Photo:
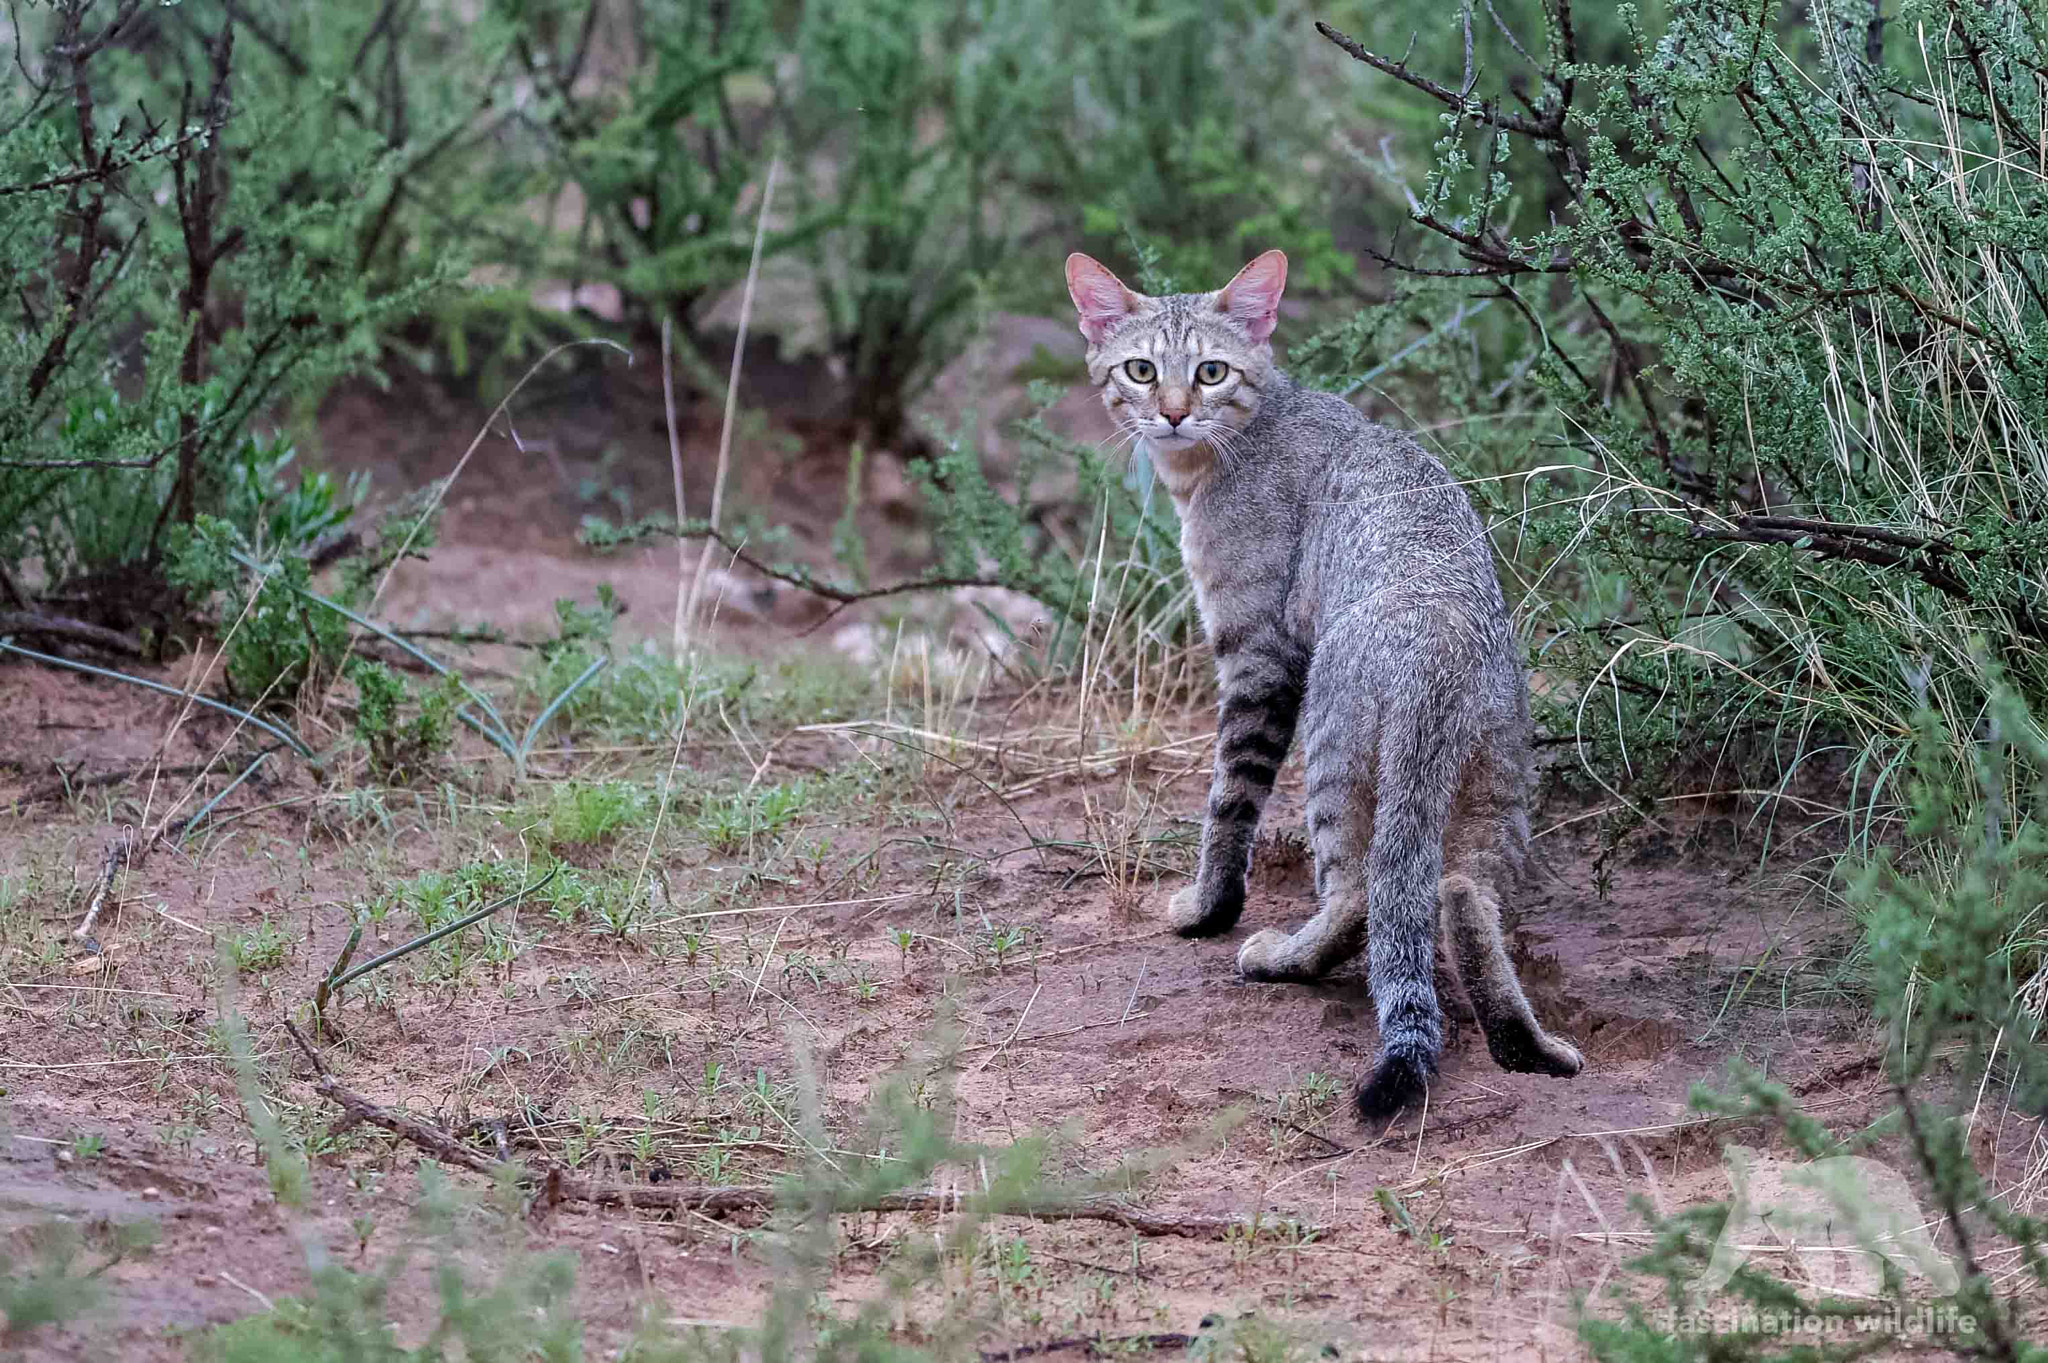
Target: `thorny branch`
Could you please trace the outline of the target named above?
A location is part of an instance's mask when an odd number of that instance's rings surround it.
[[[1614,374],[1643,413],[1651,449],[1687,502],[1697,538],[1786,547],[1909,573],[1948,597],[2006,611],[2018,632],[2048,643],[2048,620],[2025,600],[1984,601],[1953,560],[1978,554],[1944,540],[1879,527],[1770,515],[1738,515],[1729,523],[1706,508],[1722,487],[1681,455],[1650,379],[1656,356],[1625,334],[1580,277],[1575,290],[1593,325],[1610,342]],[[1317,31],[1353,58],[1422,92],[1466,120],[1528,139],[1542,151],[1571,203],[1602,210],[1613,228],[1594,249],[1614,252],[1634,278],[1670,272],[1671,232],[1590,179],[1588,162],[1567,134],[1578,44],[1567,0],[1550,4],[1554,40],[1540,105],[1524,99],[1528,117],[1504,112],[1472,97],[1469,55],[1463,88],[1454,90],[1366,47],[1324,22]],[[1810,253],[1773,267],[1733,257],[1715,247],[1687,185],[1670,168],[1661,176],[1683,228],[1683,282],[1704,294],[1748,308],[1790,314],[1792,309],[1888,295],[1922,318],[2009,353],[2007,342],[1895,280],[1861,285],[1830,277]],[[1600,262],[1560,253],[1539,261],[1495,230],[1444,222],[1428,212],[1416,213],[1418,225],[1452,244],[1470,268],[1438,270],[1371,249],[1367,253],[1388,267],[1419,275],[1493,280],[1542,341],[1590,392],[1594,384],[1552,339],[1510,284],[1517,276],[1581,275]],[[1759,90],[1785,82],[1761,48],[1749,60],[1759,79],[1738,82],[1731,94],[1786,179],[1800,180],[1802,171],[1779,156],[1784,145],[1820,165],[1831,155],[1809,128],[1789,126],[1783,112]],[[1691,141],[1717,182],[1703,185],[1706,193],[1753,231],[1772,231],[1778,225],[1743,205],[1744,195],[1697,137]],[[1964,48],[1983,95],[1986,122],[2009,122],[1983,60],[1983,45],[1962,22]],[[1884,17],[1874,0],[1859,35],[1869,80],[1881,79]],[[1648,95],[1632,82],[1625,87],[1633,108],[1652,138],[1663,136],[1666,123]],[[1866,167],[1848,204],[1867,224],[1875,220],[1861,200],[1870,176]],[[1529,52],[1493,15],[1514,49],[1532,65]],[[1623,143],[1623,155],[1645,155]]]
[[[1697,538],[1761,545],[1780,545],[1806,550],[1820,557],[1852,560],[1883,568],[1910,571],[1926,584],[1956,600],[1974,604],[1992,604],[2006,611],[2019,631],[2040,642],[2048,643],[2048,622],[2022,601],[1982,603],[1964,578],[1943,561],[1950,556],[1975,557],[1977,552],[1934,537],[1918,537],[1886,528],[1787,516],[1748,515],[1735,518],[1729,527],[1695,526],[1692,532]]]
[[[640,1185],[599,1184],[567,1173],[558,1165],[537,1173],[520,1165],[492,1158],[466,1145],[442,1128],[372,1102],[339,1084],[291,1021],[284,1026],[313,1066],[312,1088],[344,1110],[343,1120],[329,1128],[337,1133],[362,1122],[377,1126],[416,1146],[438,1160],[496,1178],[506,1178],[536,1190],[536,1202],[544,1207],[569,1202],[651,1209],[692,1210],[708,1215],[773,1209],[780,1201],[777,1189],[667,1183]],[[1026,1199],[991,1203],[938,1189],[878,1194],[835,1204],[836,1212],[953,1212],[968,1210],[991,1215],[1013,1215],[1052,1220],[1088,1219],[1119,1225],[1143,1235],[1222,1239],[1243,1223],[1227,1218],[1149,1213],[1112,1198]]]
[[[681,526],[644,524],[627,528],[619,534],[618,544],[657,534],[673,534],[680,538],[708,538],[726,549],[738,562],[774,580],[791,585],[835,604],[838,609],[870,600],[919,591],[1006,587],[1010,584],[995,578],[936,575],[862,589],[849,588],[821,580],[802,568],[774,566],[749,553],[743,541],[700,521]]]

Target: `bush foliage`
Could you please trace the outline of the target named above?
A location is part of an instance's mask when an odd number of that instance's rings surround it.
[[[1639,740],[1631,760],[1682,744],[1740,757],[1745,743],[1800,755],[1836,739],[1898,751],[1911,735],[1918,676],[1941,713],[1965,732],[1987,699],[1972,652],[1981,638],[2030,702],[2043,700],[2042,497],[2047,256],[2037,149],[2048,35],[2029,5],[1909,3],[1888,15],[1865,3],[1751,7],[1677,3],[1660,26],[1624,8],[1625,53],[1588,61],[1569,8],[1522,33],[1510,71],[1461,90],[1338,34],[1382,81],[1443,115],[1434,162],[1411,215],[1420,229],[1380,252],[1441,318],[1484,300],[1491,329],[1464,379],[1498,384],[1483,409],[1516,419],[1466,450],[1467,463],[1515,474],[1483,486],[1516,533],[1546,668],[1577,682],[1563,724]],[[1624,767],[1618,742],[1600,756]]]

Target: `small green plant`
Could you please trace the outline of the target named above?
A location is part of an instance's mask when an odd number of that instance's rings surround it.
[[[86,1133],[74,1138],[69,1149],[73,1158],[79,1160],[90,1160],[97,1159],[105,1152],[106,1144],[104,1135],[97,1133]]]
[[[640,918],[640,910],[645,901],[643,896],[635,896],[630,880],[616,879],[595,896],[593,905],[599,928],[615,939],[622,940],[632,933]]]
[[[267,569],[248,566],[247,541],[231,522],[201,513],[190,525],[177,527],[170,536],[166,577],[196,608],[211,605],[222,630],[227,633],[227,680],[237,696],[279,709],[293,701],[302,685],[334,676],[340,670],[348,645],[348,622],[335,612],[309,604],[304,595],[312,574],[304,558],[286,557]]]
[[[986,940],[986,949],[990,959],[998,971],[1002,971],[1011,957],[1027,945],[1031,931],[1023,925],[1003,924],[991,929]]]
[[[620,781],[591,782],[573,781],[553,785],[538,808],[527,816],[539,824],[550,847],[582,847],[598,843],[622,829],[652,818],[655,802],[642,788]]]
[[[1340,1081],[1333,1076],[1312,1070],[1304,1074],[1291,1091],[1281,1096],[1281,1115],[1304,1124],[1313,1122],[1329,1114],[1342,1088]]]
[[[352,726],[354,734],[369,748],[374,769],[386,777],[422,771],[448,750],[454,739],[454,714],[464,698],[459,682],[450,678],[419,696],[415,712],[409,720],[400,716],[403,709],[414,704],[412,689],[400,676],[379,662],[351,658],[346,670],[358,690],[358,703]]]
[[[224,943],[225,953],[234,970],[244,974],[274,969],[282,965],[293,940],[266,915],[256,927],[229,936]]]
[[[727,853],[742,850],[762,838],[771,837],[800,816],[812,794],[812,787],[803,777],[789,783],[764,786],[726,796],[705,795],[700,808],[698,829],[713,851]]]
[[[404,1347],[392,1320],[391,1288],[413,1259],[401,1249],[367,1270],[355,1271],[331,1262],[313,1268],[311,1289],[301,1297],[278,1301],[275,1309],[206,1331],[193,1341],[193,1356],[204,1363],[276,1363],[287,1359],[309,1363],[420,1363],[454,1349],[464,1358],[579,1360],[581,1326],[570,1300],[574,1266],[567,1255],[504,1256],[485,1274],[474,1274],[454,1247],[470,1233],[465,1225],[479,1215],[502,1217],[506,1214],[473,1207],[431,1165],[423,1170],[423,1197],[415,1216],[416,1235],[432,1248],[429,1344],[423,1351]]]
[[[0,1238],[0,1331],[0,1342],[17,1345],[39,1329],[68,1322],[97,1306],[107,1294],[101,1278],[116,1265],[146,1250],[155,1240],[155,1227],[148,1223],[121,1223],[93,1233],[70,1221],[54,1221]],[[87,1266],[88,1255],[103,1255],[100,1262]]]

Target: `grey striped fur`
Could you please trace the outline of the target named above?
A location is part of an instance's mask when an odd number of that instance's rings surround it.
[[[1269,341],[1285,276],[1285,257],[1270,251],[1217,293],[1143,297],[1086,256],[1069,257],[1067,277],[1087,337],[1089,373],[1121,427],[1141,439],[1181,517],[1183,552],[1216,661],[1221,693],[1218,737],[1196,882],[1172,897],[1168,920],[1187,937],[1229,932],[1242,912],[1252,840],[1279,767],[1297,733],[1302,741],[1319,913],[1293,934],[1264,929],[1243,942],[1237,965],[1249,980],[1312,981],[1365,949],[1381,1051],[1357,1098],[1367,1121],[1385,1119],[1422,1096],[1441,1059],[1445,1026],[1433,978],[1438,934],[1443,932],[1496,1062],[1505,1068],[1569,1077],[1584,1064],[1578,1051],[1540,1026],[1511,967],[1500,929],[1500,895],[1513,892],[1526,862],[1532,766],[1526,684],[1482,523],[1448,472],[1409,435],[1372,423],[1338,397],[1300,389],[1274,364]]]

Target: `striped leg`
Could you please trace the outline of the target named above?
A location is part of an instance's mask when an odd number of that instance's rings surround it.
[[[1204,823],[1197,880],[1174,896],[1168,911],[1169,924],[1182,936],[1208,936],[1227,932],[1236,924],[1244,906],[1249,859],[1260,816],[1293,736],[1301,704],[1305,667],[1298,651],[1279,640],[1260,640],[1219,661],[1223,693],[1211,789]]]
[[[1318,912],[1293,933],[1268,928],[1250,936],[1240,947],[1238,966],[1248,980],[1311,982],[1358,954],[1365,944],[1369,909],[1365,871],[1374,836],[1377,795],[1374,778],[1379,749],[1381,716],[1378,695],[1356,682],[1362,671],[1355,652],[1339,640],[1328,640],[1318,651],[1310,670],[1302,732],[1307,828],[1314,859]]]

